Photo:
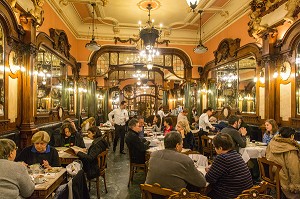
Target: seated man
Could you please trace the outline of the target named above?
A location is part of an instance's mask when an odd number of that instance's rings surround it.
[[[231,115],[228,119],[228,126],[222,129],[221,133],[226,133],[230,135],[233,141],[234,145],[234,149],[238,152],[239,152],[239,147],[244,148],[246,147],[246,137],[247,131],[245,127],[241,127],[238,131],[239,125],[239,117],[235,115]]]
[[[249,169],[239,153],[233,149],[233,141],[230,135],[223,133],[218,133],[213,139],[213,144],[215,148],[217,154],[218,154],[212,165],[206,168],[207,173],[205,177],[208,183],[209,182],[212,189],[207,195],[213,199],[230,199],[235,198],[245,190],[251,188],[253,185],[252,178]]]
[[[188,156],[184,154],[180,153],[183,147],[183,142],[182,137],[179,133],[175,132],[170,132],[165,136],[164,141],[165,149],[157,151],[151,153],[151,156],[149,162],[149,168],[145,184],[146,183],[149,184],[159,183],[162,187],[171,189],[174,191],[179,191],[183,188],[187,188],[187,185],[191,185],[197,187],[206,187],[206,181],[202,173],[198,171],[194,164],[193,160]]]
[[[144,164],[145,162],[145,153],[146,151],[149,147],[150,142],[149,141],[145,142],[141,141],[143,140],[139,138],[139,133],[141,132],[141,128],[138,120],[134,118],[130,120],[128,124],[129,129],[125,140],[128,148],[130,152],[131,160],[134,163],[140,164]]]

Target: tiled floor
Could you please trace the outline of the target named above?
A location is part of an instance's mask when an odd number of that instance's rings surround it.
[[[106,195],[103,180],[103,178],[99,178],[103,181],[100,184],[101,195],[101,199],[141,199],[140,193],[139,184],[144,183],[145,179],[145,175],[144,172],[139,172],[134,175],[134,180],[129,189],[127,186],[129,175],[129,154],[127,149],[126,154],[122,155],[117,151],[114,153],[111,148],[108,155],[108,160],[106,174],[106,179],[108,192]],[[96,183],[91,183],[91,189],[90,193],[91,199],[97,199],[96,190]]]

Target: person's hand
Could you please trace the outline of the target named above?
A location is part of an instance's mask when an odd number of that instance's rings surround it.
[[[205,170],[207,173],[210,169],[211,165],[210,165],[206,167]]]
[[[45,168],[49,168],[48,169],[52,167],[50,166],[48,161],[47,160],[43,160],[43,164],[41,165]]]
[[[77,155],[79,151],[78,149],[74,148],[72,148],[75,154]]]
[[[239,130],[239,131],[242,136],[246,136],[247,132],[246,128],[245,127],[241,127]]]

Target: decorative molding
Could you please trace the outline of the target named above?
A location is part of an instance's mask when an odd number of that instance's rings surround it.
[[[216,51],[214,51],[215,61],[216,66],[219,63],[223,61],[227,61],[228,58],[232,58],[236,57],[237,53],[237,50],[240,46],[240,40],[239,38],[232,40],[234,39],[227,38],[229,39],[224,39],[219,45]]]
[[[59,52],[63,55],[69,60],[70,58],[70,51],[71,45],[69,43],[67,35],[64,30],[62,30],[50,28],[49,30],[51,39],[54,41],[53,44],[53,48]]]
[[[138,44],[136,43],[140,41],[140,38],[134,39],[135,38],[130,38],[126,40],[127,39],[122,39],[119,37],[114,37],[114,43],[117,44],[119,42],[124,43],[128,43],[128,41],[131,45],[133,43]],[[164,41],[159,42],[161,41],[155,41],[156,44],[161,44],[159,45],[163,44],[166,44],[167,47],[170,42],[170,40],[162,40]]]
[[[34,9],[33,9],[29,11],[36,20],[39,27],[40,26],[43,24],[44,20],[44,11],[42,7],[44,4],[45,0],[30,0],[32,1],[34,5]]]

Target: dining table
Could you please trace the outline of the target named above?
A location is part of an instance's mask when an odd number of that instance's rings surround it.
[[[259,142],[255,142],[255,143],[250,142],[249,144],[248,142],[245,148],[241,148],[239,149],[239,153],[240,153],[244,161],[247,163],[251,158],[256,159],[261,157],[265,157],[266,151],[267,146],[266,143]]]
[[[44,174],[38,174],[40,176],[44,177],[43,178],[43,180],[41,182],[37,183],[35,183],[35,188],[33,194],[28,198],[33,199],[43,199],[52,198],[52,193],[54,193],[57,188],[62,184],[67,182],[67,173],[65,168],[59,167],[52,167],[52,169],[47,171],[47,169]],[[38,175],[37,174],[31,174],[31,175],[34,179],[34,176],[32,175]]]
[[[60,164],[65,165],[72,163],[75,160],[80,158],[74,153],[73,149],[72,149],[68,147],[55,147],[55,148],[58,152],[60,163]]]

